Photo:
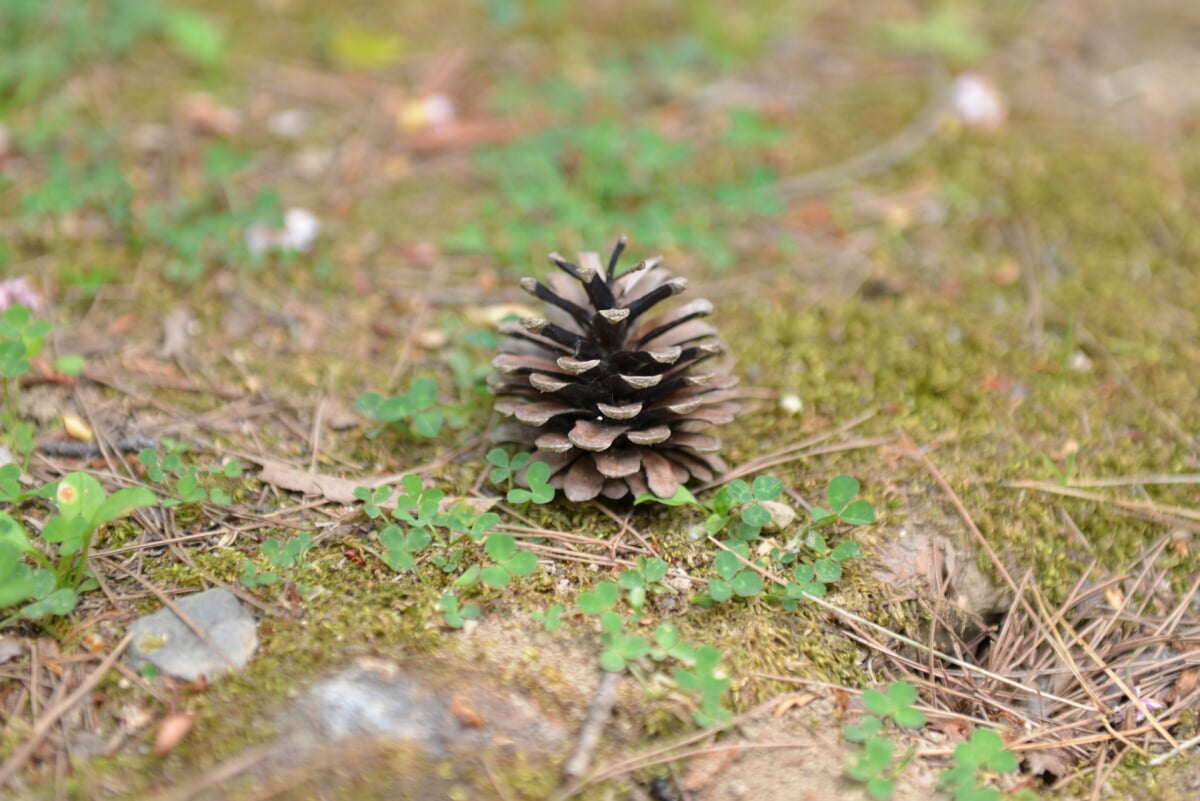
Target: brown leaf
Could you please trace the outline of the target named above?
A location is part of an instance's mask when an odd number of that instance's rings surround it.
[[[353,505],[359,502],[354,496],[354,490],[361,486],[375,488],[387,483],[377,479],[349,479],[312,472],[301,468],[295,468],[283,463],[264,458],[257,460],[262,468],[258,476],[259,480],[278,488],[309,495],[321,496],[329,501],[346,505]],[[479,513],[487,512],[497,501],[493,499],[462,497],[446,497],[439,506],[445,511],[460,503],[464,503]],[[395,508],[394,497],[379,506],[389,510]]]
[[[195,722],[195,715],[191,713],[181,713],[177,712],[166,715],[160,725],[154,744],[154,753],[159,756],[163,756],[171,752],[191,731]]]
[[[450,699],[447,709],[461,724],[469,728],[482,729],[486,726],[486,722],[470,698],[462,695],[456,695]]]

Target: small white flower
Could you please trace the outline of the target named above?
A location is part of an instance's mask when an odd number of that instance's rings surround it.
[[[16,278],[0,281],[0,311],[14,305],[23,305],[33,310],[39,309],[42,304],[42,299],[38,291],[31,286],[27,276],[21,276]]]

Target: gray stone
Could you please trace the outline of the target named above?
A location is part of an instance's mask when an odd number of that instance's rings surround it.
[[[173,676],[192,681],[204,676],[211,680],[229,671],[241,672],[258,646],[255,618],[243,608],[232,594],[223,589],[211,589],[176,599],[174,603],[220,652],[216,652],[170,609],[165,608],[137,620],[133,625],[129,660],[134,669],[148,663]]]
[[[364,658],[348,669],[311,687],[285,716],[284,728],[298,745],[365,737],[411,742],[435,758],[443,758],[461,748],[470,749],[498,741],[542,749],[561,742],[565,735],[563,726],[544,717],[531,702],[516,690],[495,688],[486,677],[466,671],[408,670],[390,661]]]
[[[7,662],[22,655],[24,650],[19,642],[5,638],[0,637],[0,664]]]

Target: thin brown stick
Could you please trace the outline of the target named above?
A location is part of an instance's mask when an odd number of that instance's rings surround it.
[[[568,780],[577,780],[586,773],[617,699],[621,675],[620,673],[604,671],[587,711],[579,735],[576,748],[564,766],[563,773]]]

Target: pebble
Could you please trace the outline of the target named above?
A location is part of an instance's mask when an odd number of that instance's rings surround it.
[[[203,676],[210,680],[230,671],[240,672],[246,665],[258,646],[256,622],[252,614],[241,605],[233,595],[224,589],[216,588],[176,599],[174,603],[207,637],[222,653],[216,653],[168,607],[136,620],[131,628],[132,640],[129,655],[130,664],[136,669],[148,663],[169,675],[193,682]]]

